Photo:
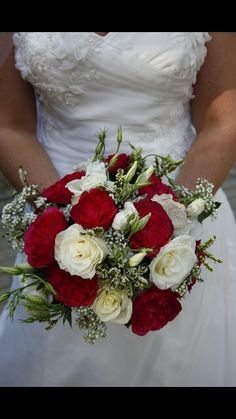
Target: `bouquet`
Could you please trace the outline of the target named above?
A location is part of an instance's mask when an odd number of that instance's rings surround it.
[[[116,152],[112,155],[105,156],[106,130],[98,133],[98,142],[93,158],[40,193],[36,185],[28,184],[25,170],[20,168],[20,175],[23,185],[22,191],[14,194],[12,201],[3,207],[2,222],[6,232],[5,236],[15,249],[19,249],[26,254],[27,262],[10,267],[0,267],[1,271],[20,277],[20,287],[0,295],[0,301],[9,300],[9,312],[12,320],[17,306],[23,306],[28,314],[25,323],[44,322],[46,329],[51,329],[60,320],[84,331],[84,338],[89,344],[106,335],[109,322],[127,326],[136,334],[142,336],[151,331],[157,331],[176,318],[181,310],[181,300],[201,278],[201,265],[213,270],[207,261],[222,262],[208,251],[216,237],[210,237],[204,244],[201,239],[201,225],[208,216],[215,217],[219,204],[213,200],[213,185],[204,179],[198,179],[195,191],[177,185],[169,174],[184,162],[167,156],[143,156],[141,147],[136,148],[130,143],[130,154],[119,153],[123,132],[118,128]],[[26,212],[27,202],[31,203],[30,211]]]

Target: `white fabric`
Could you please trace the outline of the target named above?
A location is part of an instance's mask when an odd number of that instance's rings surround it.
[[[23,77],[35,86],[38,108],[38,137],[49,154],[60,175],[70,172],[77,163],[90,157],[96,143],[96,132],[104,127],[108,129],[107,153],[114,151],[117,126],[122,126],[124,139],[143,147],[144,153],[170,154],[175,157],[184,157],[194,138],[194,130],[190,122],[189,102],[192,97],[192,85],[206,55],[206,43],[210,38],[207,33],[199,32],[111,32],[103,38],[93,32],[57,33],[14,33],[16,52],[16,65]],[[212,250],[225,261],[222,265],[216,265],[213,273],[203,272],[204,282],[194,286],[191,293],[182,301],[183,309],[177,318],[160,331],[150,333],[143,337],[136,336],[124,326],[109,324],[109,336],[92,346],[84,343],[78,330],[59,324],[49,333],[40,324],[28,325],[8,321],[6,309],[0,318],[0,385],[11,386],[236,386],[236,380],[236,228],[233,215],[224,193],[220,189],[216,198],[223,203],[216,222],[206,221],[204,232],[206,238],[216,233],[218,239]],[[24,312],[17,312],[17,318],[25,317]],[[122,150],[129,151],[128,145],[124,143]]]

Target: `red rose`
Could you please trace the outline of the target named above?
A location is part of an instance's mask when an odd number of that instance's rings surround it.
[[[59,209],[55,208],[48,208],[47,210],[38,216],[34,222],[29,226],[24,235],[24,250],[27,256],[28,262],[32,267],[38,268],[42,267],[50,263],[54,260],[54,250],[55,238],[58,233],[64,230],[69,226],[63,214]]]
[[[112,165],[109,169],[109,173],[110,175],[114,175],[117,173],[118,169],[122,169],[124,170],[128,167],[129,163],[129,156],[126,154],[122,153],[117,156],[117,159],[114,165]],[[115,155],[113,154],[111,155],[109,155],[105,160],[106,163],[109,163],[112,158]]]
[[[78,179],[85,175],[85,171],[78,171],[80,172],[75,172],[67,175],[62,178],[52,185],[47,188],[43,190],[42,195],[50,201],[57,204],[62,204],[66,205],[70,203],[71,202],[71,198],[73,195],[65,186],[67,183],[73,180]]]
[[[144,247],[152,248],[154,250],[147,256],[153,257],[159,252],[161,247],[168,243],[172,236],[174,228],[171,220],[164,209],[159,203],[151,201],[150,199],[143,199],[134,204],[134,205],[138,212],[141,217],[143,217],[149,213],[151,213],[151,216],[146,226],[136,233],[131,237],[130,244],[132,249],[136,249]]]
[[[148,197],[151,198],[156,194],[158,195],[167,194],[171,194],[176,200],[177,198],[174,192],[171,188],[171,187],[163,183],[162,182],[160,178],[154,174],[153,174],[150,179],[149,181],[153,183],[150,185],[145,186],[139,189],[139,195],[142,195],[147,194]]]
[[[96,276],[92,279],[83,279],[79,276],[71,276],[68,272],[61,270],[56,263],[48,267],[46,271],[46,277],[49,283],[52,285],[56,292],[56,300],[68,306],[73,307],[88,306],[92,304],[96,297],[98,289],[98,280]]]
[[[178,299],[178,294],[170,290],[161,290],[156,287],[152,287],[138,296],[134,301],[133,308],[133,312],[131,320],[132,330],[135,334],[142,336],[151,331],[158,330],[165,326],[168,322],[173,320],[179,313],[183,309]]]
[[[114,202],[107,192],[101,189],[94,188],[89,191],[84,191],[81,195],[78,203],[72,207],[71,214],[72,219],[86,229],[98,227],[102,227],[106,230],[111,226],[113,219],[116,214],[118,210]]]

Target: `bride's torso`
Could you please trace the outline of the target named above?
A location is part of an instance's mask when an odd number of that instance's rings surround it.
[[[35,87],[38,113],[38,137],[46,149],[56,167],[61,175],[71,171],[78,162],[92,156],[97,139],[95,134],[102,128],[108,129],[107,153],[114,152],[117,127],[122,126],[124,142],[121,150],[128,151],[128,141],[142,146],[145,154],[154,153],[169,154],[177,158],[183,157],[190,146],[194,136],[194,131],[191,125],[189,107],[189,102],[192,97],[192,86],[196,79],[196,75],[204,61],[206,54],[205,42],[210,39],[207,32],[109,32],[105,37],[92,32],[33,32],[25,33],[19,32],[13,36],[16,49],[16,66],[21,71],[22,77],[30,82]]]

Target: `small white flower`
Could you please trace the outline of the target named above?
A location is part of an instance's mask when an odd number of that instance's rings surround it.
[[[101,289],[98,293],[98,295],[93,304],[92,307],[95,312],[101,320],[105,322],[110,321],[114,323],[125,324],[130,320],[132,313],[132,301],[123,290],[118,289],[107,292],[106,289]]]
[[[205,205],[205,201],[201,198],[199,198],[197,199],[187,206],[187,212],[190,217],[192,217],[196,218],[204,211]]]
[[[88,191],[99,186],[104,186],[107,180],[105,164],[101,162],[89,162],[86,171],[86,175],[81,177],[80,179],[76,179],[71,181],[66,184],[66,188],[73,193],[72,202],[72,206],[78,203],[80,195],[85,191]]]
[[[55,258],[59,264],[60,268],[68,272],[72,275],[77,275],[85,279],[92,278],[96,272],[96,266],[104,260],[108,253],[105,242],[100,238],[95,237],[90,237],[84,234],[83,228],[78,224],[74,224],[65,230],[57,234],[55,242]]]
[[[180,236],[174,239],[169,243],[163,247],[161,249],[157,256],[154,258],[149,266],[150,268],[150,279],[158,288],[163,289],[173,288],[174,289],[180,285],[183,281],[189,274],[197,260],[195,252],[195,241],[191,237],[186,235],[187,236]]]
[[[116,230],[124,230],[127,228],[128,224],[128,220],[129,216],[133,214],[138,215],[138,213],[132,202],[128,201],[124,203],[124,209],[118,212],[113,219],[112,228]]]

